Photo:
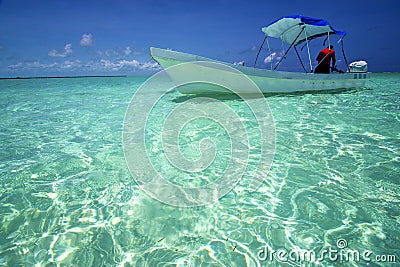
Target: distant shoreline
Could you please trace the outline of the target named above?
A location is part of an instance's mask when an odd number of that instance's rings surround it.
[[[113,76],[103,75],[97,75],[91,76],[93,75],[88,76],[82,75],[84,76],[48,76],[30,77],[0,77],[0,80],[19,79],[48,79],[67,78],[93,78],[110,77],[114,78],[123,77],[129,77],[126,75],[119,75]]]

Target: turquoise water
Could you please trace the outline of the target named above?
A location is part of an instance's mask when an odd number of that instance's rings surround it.
[[[141,191],[130,174],[124,158],[121,136],[125,112],[135,91],[147,79],[141,77],[9,80],[0,80],[0,138],[1,142],[0,159],[0,266],[367,266],[397,266],[400,261],[400,157],[399,153],[400,137],[400,74],[375,74],[365,88],[332,94],[266,95],[274,119],[276,130],[276,151],[272,167],[262,186],[255,193],[247,190],[248,181],[251,177],[252,159],[242,180],[230,193],[210,205],[190,208],[178,208],[166,205],[151,198]],[[183,154],[196,160],[196,147],[190,146],[208,135],[216,139],[216,167],[191,179],[185,174],[170,175],[168,179],[176,184],[201,186],[213,180],[227,166],[223,158],[230,157],[225,145],[230,142],[220,127],[203,121],[183,129]],[[318,262],[260,257],[266,255],[265,248],[290,252],[298,249],[314,251],[318,254],[325,249],[338,249],[339,240],[348,242],[345,248],[360,252],[369,251],[371,262],[328,258]],[[154,115],[149,118],[147,132],[150,137],[146,146],[154,152],[152,161],[161,166],[163,161],[157,161],[159,140],[154,132],[159,128],[161,116]],[[188,98],[176,92],[165,95],[160,104],[166,110],[173,109]],[[232,97],[219,98],[246,118],[246,108],[242,100]],[[254,139],[255,132],[249,131],[250,146]]]

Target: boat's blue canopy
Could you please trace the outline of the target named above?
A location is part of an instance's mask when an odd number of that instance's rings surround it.
[[[267,26],[261,29],[268,36],[277,38],[281,38],[283,42],[295,45],[304,41],[307,39],[309,40],[317,37],[326,35],[331,34],[346,35],[346,32],[342,31],[338,31],[333,28],[326,20],[298,15],[292,15],[290,16],[286,16],[275,21],[271,23]]]

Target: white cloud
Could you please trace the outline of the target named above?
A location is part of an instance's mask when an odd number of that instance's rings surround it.
[[[103,67],[107,69],[115,70],[119,70],[123,68],[129,67],[134,68],[139,67],[140,63],[136,60],[134,60],[134,59],[130,61],[128,60],[120,60],[116,62],[113,62],[109,60],[101,59],[100,62]]]
[[[140,64],[139,63],[138,61],[133,59],[133,60],[130,61],[126,60],[122,60],[118,62],[124,66],[136,67]]]
[[[8,66],[8,68],[13,69],[22,68],[24,64],[21,62],[14,64]]]
[[[148,62],[141,64],[139,68],[142,70],[160,70],[161,68],[161,66],[157,63]]]
[[[51,63],[45,64],[47,63],[41,63],[38,61],[34,61],[32,62],[27,62],[25,63],[26,67],[31,68],[51,68],[57,66],[58,64],[54,62],[55,63]]]
[[[128,56],[129,55],[130,55],[132,51],[131,50],[129,46],[127,46],[124,50],[124,54]]]
[[[103,67],[108,68],[115,68],[118,66],[114,63],[113,63],[109,60],[101,59],[100,62]]]
[[[79,67],[81,66],[81,62],[82,61],[78,60],[71,61],[68,60],[64,62],[61,66],[61,68],[67,69],[68,68]]]
[[[8,69],[12,71],[31,70],[29,71],[35,70],[52,71],[56,71],[59,73],[71,71],[75,71],[77,73],[94,73],[98,72],[103,73],[109,71],[113,72],[130,73],[144,71],[157,71],[161,69],[161,67],[158,63],[152,62],[140,62],[134,59],[130,60],[118,59],[120,60],[112,60],[106,59],[87,61],[82,61],[78,59],[74,60],[66,60],[62,62],[51,62],[29,61],[21,62],[10,65],[9,64]]]
[[[104,52],[99,51],[103,54],[108,57],[112,57],[123,58],[130,55],[139,55],[143,53],[141,52],[136,50],[132,50],[130,46],[125,46],[127,47],[117,47],[113,49],[109,49]]]
[[[31,61],[29,62],[21,62],[14,64],[8,66],[8,68],[13,69],[20,69],[24,68],[35,69],[39,68],[43,69],[48,68],[53,68],[57,66],[59,64],[55,62],[51,63],[42,63],[38,61]]]
[[[280,53],[273,52],[273,53],[270,54],[272,55],[267,56],[264,60],[265,63],[271,63],[273,61],[279,61],[282,57],[282,52]]]
[[[113,56],[115,57],[119,55],[117,51],[110,49],[109,49],[105,51],[105,55],[108,57],[113,57]]]
[[[125,60],[111,61],[107,59],[101,59],[99,64],[103,67],[102,68],[114,71],[123,70],[135,70],[156,71],[161,69],[161,67],[158,63],[148,62],[142,63],[134,59],[132,60]]]
[[[90,34],[83,34],[81,39],[80,41],[80,45],[83,46],[92,46],[94,41],[93,38],[92,34],[88,33]]]
[[[60,51],[54,50],[54,49],[48,52],[48,55],[52,57],[66,57],[73,53],[72,49],[72,45],[70,44],[66,44],[63,50],[64,51],[58,52]]]

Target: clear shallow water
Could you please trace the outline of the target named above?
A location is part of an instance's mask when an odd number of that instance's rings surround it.
[[[396,266],[396,263],[375,262],[375,255],[395,255],[398,265],[400,260],[400,165],[399,144],[400,74],[374,74],[366,88],[334,94],[277,95],[267,97],[276,126],[276,153],[272,167],[265,183],[255,192],[248,192],[247,187],[252,168],[252,157],[246,174],[235,189],[215,203],[203,207],[177,208],[162,204],[139,191],[127,168],[122,150],[121,135],[125,111],[135,90],[144,82],[145,78],[87,78],[63,79],[0,80],[0,138],[2,148],[0,152],[0,266],[10,266],[305,266],[365,266],[366,262],[332,260],[326,259],[318,263],[296,261],[280,262],[275,259],[260,260],[257,253],[266,246],[275,250],[291,251],[297,248],[319,252],[328,248],[336,248],[338,239],[346,239],[347,249],[372,252],[370,266]],[[193,180],[170,172],[170,181],[180,184],[202,185],[211,181],[225,167],[224,159],[228,153],[222,144],[228,141],[219,127],[211,124],[208,129],[221,151],[216,158],[217,167]],[[148,129],[149,141],[146,145],[153,151],[153,162],[164,163],[157,158],[161,153],[156,135],[150,135],[160,124],[160,116],[152,116]],[[184,129],[183,138],[189,144],[182,149],[184,154],[193,155],[195,150],[190,144],[200,140],[207,134],[194,126]],[[170,93],[161,101],[167,111],[187,99],[178,93]],[[240,113],[246,114],[244,105],[237,98],[220,99]]]

